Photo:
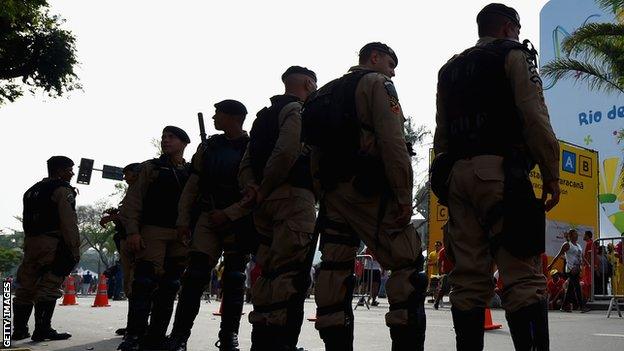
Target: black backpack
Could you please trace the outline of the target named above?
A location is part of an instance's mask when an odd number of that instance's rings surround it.
[[[314,175],[319,178],[324,189],[331,190],[338,182],[347,180],[354,175],[359,167],[360,134],[363,126],[356,113],[355,100],[355,91],[360,80],[363,76],[374,71],[368,70],[355,70],[328,83],[312,94],[304,104],[302,112],[302,141],[306,144],[320,149],[321,153],[320,165],[321,173]]]

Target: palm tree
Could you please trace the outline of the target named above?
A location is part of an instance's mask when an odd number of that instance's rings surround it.
[[[555,82],[565,78],[573,78],[578,81],[585,82],[591,90],[601,90],[607,92],[624,92],[624,0],[596,0],[597,4],[604,9],[613,12],[618,20],[618,23],[586,23],[569,36],[563,40],[561,48],[565,56],[556,59],[543,66],[542,73]]]

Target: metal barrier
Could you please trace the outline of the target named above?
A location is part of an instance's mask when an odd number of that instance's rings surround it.
[[[621,318],[622,316],[618,303],[618,299],[624,299],[624,272],[623,237],[617,238],[604,238],[598,239],[593,242],[593,247],[585,249],[585,252],[591,249],[591,267],[583,272],[583,279],[591,281],[591,294],[592,300],[605,300],[610,299],[610,304],[607,315],[609,317],[613,308],[615,308]]]
[[[358,306],[365,305],[370,310],[370,299],[372,295],[373,273],[372,269],[367,269],[367,262],[371,268],[372,268],[373,258],[371,255],[357,255],[355,263],[355,275],[356,279],[354,292],[353,295],[354,298],[359,298],[354,308],[355,311]],[[358,267],[361,267],[361,272]]]

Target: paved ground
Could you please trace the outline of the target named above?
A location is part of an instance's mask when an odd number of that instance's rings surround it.
[[[53,322],[57,330],[68,331],[74,335],[70,340],[44,343],[18,342],[13,346],[27,347],[33,350],[79,351],[88,350],[103,351],[115,350],[121,339],[114,335],[114,330],[124,325],[127,301],[111,301],[111,307],[103,308],[90,308],[93,298],[78,298],[79,306],[58,306]],[[554,312],[550,313],[551,349],[571,351],[578,350],[624,351],[624,319],[616,318],[606,319],[604,310],[584,314]],[[388,306],[386,300],[382,299],[380,307],[374,307],[370,310],[360,307],[355,311],[356,321],[354,349],[358,351],[390,350],[390,342],[389,333],[384,323],[384,314]],[[427,303],[427,331],[426,350],[454,350],[454,336],[449,308],[443,308],[438,311],[434,310]],[[217,350],[213,345],[218,331],[219,319],[211,314],[219,308],[216,302],[203,304],[191,338],[189,350]],[[486,333],[485,350],[507,351],[513,349],[502,310],[496,310],[492,313],[494,321],[503,325],[502,329]],[[310,351],[323,350],[323,345],[314,327],[312,322],[305,321],[299,345]],[[248,350],[250,345],[250,326],[245,317],[241,327],[241,342],[244,350]],[[315,308],[313,300],[308,300],[306,304],[306,316],[312,316]],[[251,306],[246,304],[245,311],[249,311]]]

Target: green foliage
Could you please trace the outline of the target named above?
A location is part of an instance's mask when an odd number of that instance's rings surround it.
[[[75,54],[75,38],[71,32],[61,28],[64,20],[56,15],[51,15],[48,10],[47,0],[2,0],[0,7],[0,104],[13,101],[23,95],[23,87],[32,93],[38,88],[43,89],[51,97],[61,96],[64,92],[82,88],[74,71],[77,60]]]
[[[0,246],[0,276],[2,273],[10,271],[18,265],[22,258],[22,253],[20,250],[7,248]]]
[[[550,62],[542,67],[542,73],[547,77],[555,81],[572,78],[587,85],[590,90],[609,92],[624,92],[624,25],[617,23],[587,23],[563,40],[562,51],[565,56]],[[598,4],[606,10],[611,11],[618,17],[624,7],[624,0],[597,0]]]

